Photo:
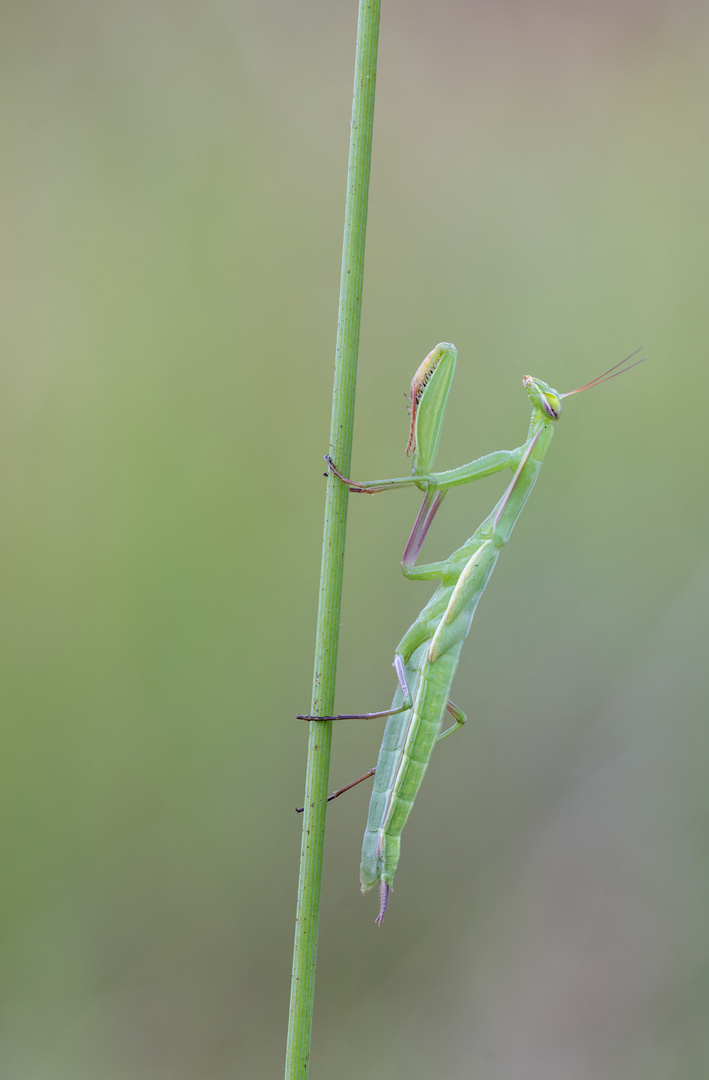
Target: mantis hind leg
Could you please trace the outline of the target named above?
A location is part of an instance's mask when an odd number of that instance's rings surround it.
[[[329,795],[326,801],[330,802],[355,786],[366,780],[370,777],[374,775],[376,771],[376,767],[373,767],[360,777],[358,778]],[[304,807],[298,807],[295,812],[300,813],[304,812]]]
[[[448,729],[439,735],[437,741],[440,741],[451,733],[457,730],[465,724],[467,717],[452,701],[448,700],[446,707],[448,711],[457,722]],[[358,778],[339,789],[338,789],[328,796],[327,802],[334,800],[347,791],[358,785],[376,774],[376,767],[374,767]],[[296,808],[296,813],[303,813],[304,807]]]
[[[460,729],[466,722],[467,718],[463,711],[458,707],[449,699],[446,706],[447,710],[456,721],[453,725],[439,735],[436,741],[439,742],[448,735]]]

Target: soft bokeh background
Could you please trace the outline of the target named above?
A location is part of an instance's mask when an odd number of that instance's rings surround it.
[[[9,2],[0,45],[2,173],[1,398],[3,696],[0,1071],[6,1080],[256,1080],[281,1075],[288,996],[306,734],[294,716],[309,700],[356,16],[356,2],[88,0]],[[364,479],[401,474],[407,421],[403,396],[416,365],[439,339],[455,341],[460,359],[439,462],[445,468],[523,441],[530,411],[519,380],[527,371],[570,390],[642,345],[652,362],[566,405],[545,470],[479,611],[454,691],[471,722],[437,753],[405,835],[396,891],[383,930],[375,928],[376,898],[358,894],[358,856],[368,794],[361,788],[330,811],[311,1078],[543,1080],[680,1080],[709,1075],[708,677],[709,571],[706,472],[709,227],[709,22],[706,6],[689,0],[384,2],[353,475]],[[430,591],[401,579],[397,563],[419,499],[408,492],[352,502],[338,702],[342,710],[384,708],[393,690],[392,649]],[[499,478],[449,496],[426,552],[441,558],[466,538],[506,483]],[[374,764],[381,726],[354,723],[337,728],[333,787]]]

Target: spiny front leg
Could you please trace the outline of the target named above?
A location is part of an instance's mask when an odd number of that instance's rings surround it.
[[[381,481],[363,482],[357,482],[346,477],[336,468],[329,455],[325,455],[324,459],[332,473],[344,484],[348,486],[350,491],[354,493],[364,493],[375,494],[401,487],[409,487],[413,486],[424,487],[431,481],[427,475],[421,475],[406,477],[399,477]]]

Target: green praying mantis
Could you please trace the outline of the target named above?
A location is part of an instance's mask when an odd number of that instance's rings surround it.
[[[394,663],[398,684],[391,708],[379,712],[317,717],[301,714],[303,720],[330,720],[388,718],[376,767],[330,796],[331,800],[370,776],[375,776],[363,844],[360,874],[362,893],[380,885],[380,908],[376,921],[381,926],[400,855],[401,836],[436,744],[465,723],[466,716],[448,697],[478,603],[537,479],[562,411],[562,399],[596,386],[629,370],[646,358],[629,363],[636,352],[580,388],[561,394],[540,379],[525,375],[522,382],[534,409],[525,443],[513,450],[492,452],[458,468],[442,472],[433,471],[457,356],[454,345],[442,342],[431,351],[417,371],[411,385],[411,426],[406,452],[413,451],[412,476],[360,483],[342,476],[328,456],[328,467],[352,492],[373,494],[416,485],[425,496],[402,556],[402,572],[409,580],[438,580],[440,585],[395,649]],[[470,538],[445,560],[416,566],[416,560],[438,509],[448,491],[507,469],[514,473],[505,493]],[[444,731],[440,731],[447,711],[455,722]]]

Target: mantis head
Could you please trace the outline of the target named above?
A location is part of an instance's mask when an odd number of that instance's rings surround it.
[[[557,420],[561,413],[561,399],[594,387],[629,370],[648,358],[644,357],[631,364],[626,363],[640,350],[636,350],[626,358],[586,384],[572,391],[560,394],[543,381],[530,376],[523,376],[523,383],[526,391],[534,406],[551,419]]]
[[[523,378],[523,384],[528,395],[534,406],[551,419],[557,420],[561,413],[561,396],[549,384],[526,374]]]

